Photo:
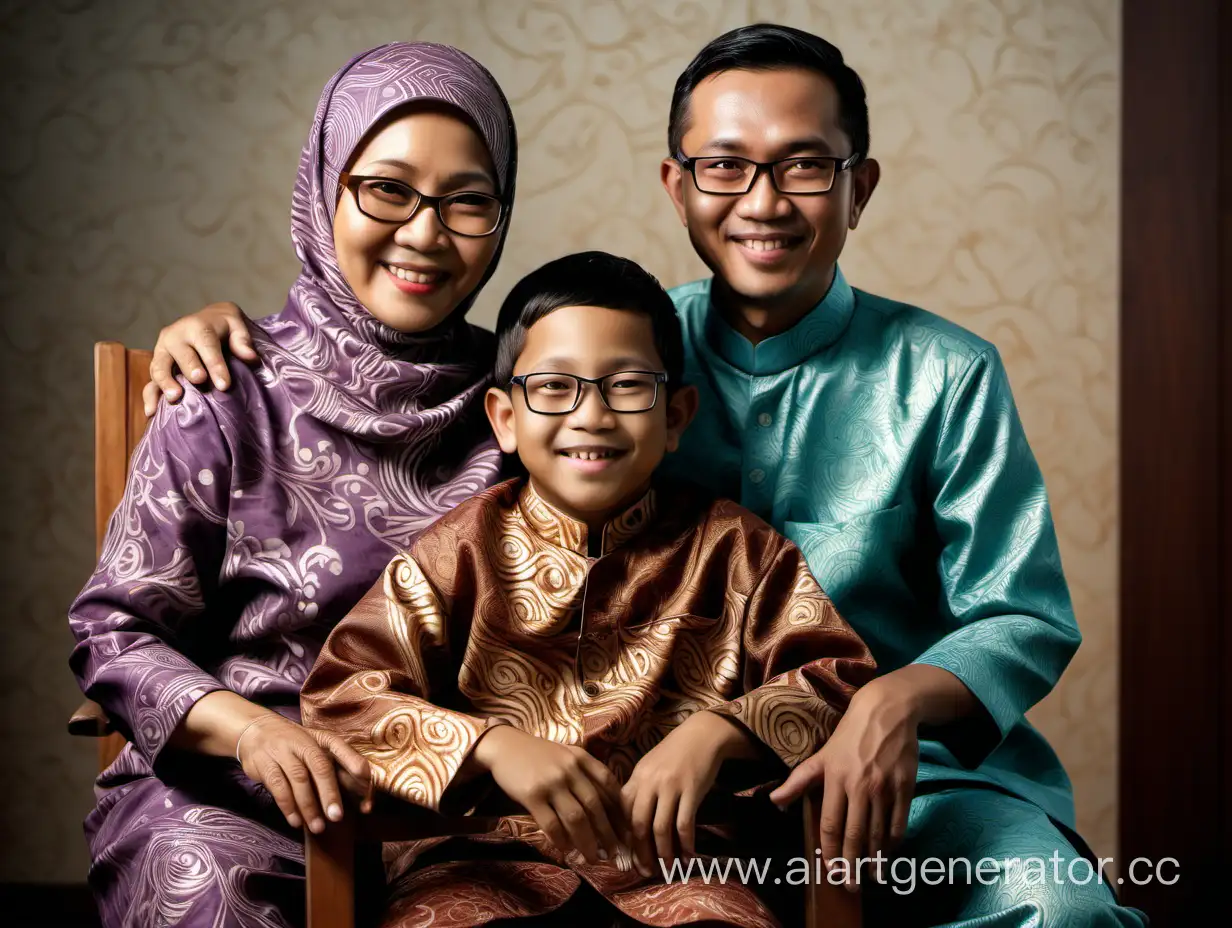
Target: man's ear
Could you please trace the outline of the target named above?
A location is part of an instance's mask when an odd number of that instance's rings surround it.
[[[684,201],[683,186],[684,168],[673,158],[665,158],[661,164],[661,181],[675,208],[682,224],[687,227],[687,214]]]
[[[671,453],[678,449],[681,436],[696,415],[699,404],[699,396],[696,387],[688,384],[677,388],[670,397],[667,409],[667,433],[666,450]]]
[[[516,430],[514,420],[513,400],[510,394],[504,390],[493,387],[488,389],[485,398],[485,412],[502,451],[507,454],[515,454],[517,450]]]
[[[875,159],[868,159],[858,164],[853,173],[853,193],[851,211],[849,218],[849,229],[854,230],[878,183],[880,175],[880,165]]]

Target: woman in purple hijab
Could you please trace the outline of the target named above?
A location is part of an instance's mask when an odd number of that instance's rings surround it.
[[[85,693],[103,706],[130,743],[96,783],[97,805],[85,823],[93,861],[90,876],[106,926],[290,926],[303,920],[302,825],[318,831],[341,814],[339,785],[362,793],[367,787],[367,762],[342,742],[299,726],[299,691],[329,631],[424,526],[497,478],[500,458],[481,410],[492,347],[489,334],[464,322],[465,312],[496,267],[516,186],[516,136],[508,103],[488,71],[457,49],[433,44],[388,44],[356,56],[337,72],[323,91],[301,160],[293,198],[292,237],[303,268],[282,311],[252,326],[260,364],[231,364],[232,390],[204,392],[186,381],[179,405],[161,404],[133,458],[126,494],[111,521],[98,567],[69,610],[76,645],[70,662]]]

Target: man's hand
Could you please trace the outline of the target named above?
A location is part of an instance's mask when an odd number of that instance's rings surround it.
[[[525,808],[551,841],[565,854],[577,849],[590,864],[614,857],[619,849],[618,831],[622,824],[619,783],[608,768],[580,747],[563,745],[531,735],[509,726],[499,726],[488,731],[480,738],[472,754],[473,761],[480,769],[488,771],[505,795]]]
[[[823,787],[820,829],[823,856],[827,864],[841,856],[848,863],[849,889],[859,889],[855,881],[857,859],[891,852],[904,838],[918,767],[920,725],[938,728],[986,713],[982,703],[954,673],[934,665],[911,663],[873,680],[857,691],[833,735],[817,754],[800,764],[769,798],[781,807],[791,803],[811,787]]]
[[[656,856],[665,861],[676,860],[676,842],[688,857],[696,856],[695,825],[697,810],[714,783],[723,762],[728,759],[757,756],[756,746],[748,733],[736,723],[712,712],[702,711],[693,715],[671,732],[638,762],[622,791],[622,798],[629,829],[628,841],[639,873],[646,878],[654,875],[653,862]]]
[[[910,696],[895,688],[889,676],[871,682],[857,692],[828,742],[819,751],[796,767],[784,783],[769,795],[771,800],[783,808],[812,787],[822,786],[820,834],[823,858],[828,865],[841,856],[848,863],[848,889],[857,890],[856,869],[858,859],[888,852],[903,839],[918,766],[918,716]]]
[[[180,399],[182,390],[175,379],[175,370],[180,370],[194,385],[205,382],[207,369],[214,384],[220,391],[230,388],[229,372],[222,351],[224,341],[235,356],[247,362],[258,360],[243,313],[236,304],[228,302],[211,304],[198,312],[180,319],[161,330],[154,349],[150,369],[151,382],[143,389],[144,410],[148,418],[156,410],[160,391],[172,404]]]

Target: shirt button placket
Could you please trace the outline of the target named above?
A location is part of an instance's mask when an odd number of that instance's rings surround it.
[[[745,470],[742,504],[758,514],[769,513],[773,502],[767,495],[774,482],[766,479],[774,472],[782,450],[773,446],[776,437],[774,428],[777,395],[771,388],[771,381],[754,378],[750,385],[750,414],[746,421],[744,444],[745,452],[744,466]]]

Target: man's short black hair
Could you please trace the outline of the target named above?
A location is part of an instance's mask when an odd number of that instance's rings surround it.
[[[600,251],[590,251],[567,255],[547,263],[524,277],[515,285],[502,304],[496,325],[497,347],[494,384],[502,388],[507,386],[524,345],[527,331],[536,322],[558,309],[570,306],[594,306],[639,313],[649,317],[653,329],[655,346],[667,372],[669,389],[679,385],[683,371],[683,348],[681,327],[673,302],[656,277],[631,260]]]
[[[865,88],[856,72],[844,62],[842,54],[837,47],[816,35],[788,26],[760,23],[734,29],[712,40],[698,53],[677,79],[672,99],[668,131],[669,157],[679,154],[682,139],[688,128],[690,97],[696,87],[710,75],[729,70],[768,70],[802,68],[823,74],[834,83],[839,97],[841,126],[852,142],[853,152],[866,156],[869,151],[869,122]]]

